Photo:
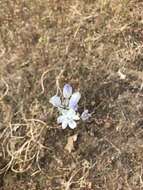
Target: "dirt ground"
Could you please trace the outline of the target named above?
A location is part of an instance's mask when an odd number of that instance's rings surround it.
[[[0,190],[143,190],[143,0],[25,0],[1,0],[0,3]],[[71,84],[75,90],[79,90],[82,95],[79,106],[79,112],[86,108],[93,113],[91,118],[86,122],[78,122],[78,126],[74,131],[68,128],[64,130],[56,123],[57,113],[52,107],[48,100],[56,93],[58,84],[61,89],[65,83]],[[68,139],[74,135],[78,138],[71,145],[71,150],[67,151],[67,147]]]

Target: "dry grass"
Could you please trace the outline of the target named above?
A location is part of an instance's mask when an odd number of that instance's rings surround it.
[[[44,147],[41,142],[43,137],[44,137],[43,132],[43,131],[46,125],[47,124],[39,120],[33,119],[29,120],[25,120],[24,123],[10,124],[9,125],[9,126],[5,128],[1,136],[1,141],[4,159],[8,161],[7,165],[3,168],[2,167],[1,172],[6,172],[10,169],[15,172],[17,173],[21,173],[26,171],[30,169],[33,162],[35,161],[37,164],[39,170],[41,170],[38,163],[39,159],[39,155],[42,149],[47,147]]]
[[[143,10],[143,3],[139,0],[52,0],[29,0],[25,1],[17,0],[2,0],[0,4],[0,120],[0,160],[1,176],[0,183],[1,189],[7,190],[22,189],[75,190],[107,190],[126,189],[141,190],[143,187],[142,161],[143,153],[142,146],[143,107],[142,103],[143,97]],[[90,121],[84,124],[79,122],[77,129],[73,131],[69,130],[62,130],[56,124],[56,115],[48,102],[50,97],[67,82],[71,83],[75,89],[79,89],[82,94],[82,100],[80,103],[80,111],[85,107],[94,113]],[[78,138],[73,151],[70,155],[64,148],[68,137],[78,133]]]

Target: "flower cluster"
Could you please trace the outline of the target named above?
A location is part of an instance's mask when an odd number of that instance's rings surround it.
[[[60,124],[62,124],[62,128],[64,129],[69,126],[72,129],[76,128],[77,124],[76,121],[80,120],[81,118],[84,121],[88,119],[88,118],[92,115],[88,113],[88,110],[85,110],[81,115],[78,112],[78,104],[81,97],[81,94],[78,92],[74,92],[73,94],[73,90],[72,88],[69,84],[65,84],[63,90],[62,97],[61,97],[57,95],[53,95],[55,96],[51,97],[49,102],[55,107],[57,108],[60,114],[60,115],[57,119],[57,123]]]

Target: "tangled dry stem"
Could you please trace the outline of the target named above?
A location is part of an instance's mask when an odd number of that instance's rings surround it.
[[[0,136],[2,152],[4,160],[7,160],[7,164],[2,168],[1,167],[0,173],[4,173],[8,171],[10,168],[13,172],[18,173],[22,173],[28,171],[31,167],[34,161],[35,162],[36,162],[38,170],[31,175],[35,175],[38,171],[42,171],[41,170],[39,163],[39,159],[40,153],[44,148],[48,148],[43,145],[44,137],[44,132],[46,128],[50,129],[49,128],[46,123],[39,119],[26,119],[23,113],[24,120],[23,118],[23,123],[11,123],[9,122],[7,126],[3,131]],[[45,75],[54,69],[48,69],[42,74],[41,78],[40,83],[41,81],[42,94],[44,93],[45,89],[44,85]],[[57,94],[60,90],[61,93],[60,84],[60,78],[62,75],[64,71],[64,69],[62,69],[56,78],[56,82]],[[7,95],[9,90],[9,86],[3,78],[2,81],[6,87],[5,93],[1,96],[0,100],[1,100]]]
[[[48,126],[43,121],[36,119],[28,119],[21,123],[9,124],[9,125],[3,132],[0,138],[1,139],[3,139],[2,144],[3,154],[6,160],[8,160],[8,163],[2,168],[0,172],[2,173],[7,171],[10,169],[15,172],[17,173],[21,173],[26,171],[30,168],[34,161],[35,162],[36,162],[38,169],[39,170],[41,170],[39,163],[39,156],[42,149],[47,148],[42,144],[43,140],[43,133],[45,129]]]

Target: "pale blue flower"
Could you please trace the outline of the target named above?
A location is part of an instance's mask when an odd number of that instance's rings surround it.
[[[85,110],[84,111],[81,115],[81,119],[84,121],[88,120],[91,116],[91,115],[87,109]]]
[[[63,108],[62,113],[62,115],[57,118],[57,122],[58,124],[62,124],[62,129],[64,129],[68,127],[68,126],[72,129],[76,128],[77,125],[75,121],[79,120],[80,118],[76,112],[72,109],[68,110],[64,110]]]
[[[69,84],[65,84],[63,90],[63,95],[65,99],[66,97],[66,99],[70,98],[70,97],[72,94],[72,88]]]
[[[68,127],[72,129],[76,128],[77,124],[76,121],[82,119],[84,121],[88,120],[91,115],[92,114],[88,113],[88,110],[85,110],[79,117],[78,108],[78,104],[80,100],[81,96],[80,92],[76,92],[72,93],[73,92],[72,88],[69,84],[65,84],[63,88],[63,93],[61,99],[60,97],[56,95],[51,98],[49,102],[55,107],[58,109],[60,115],[57,119],[57,123],[60,124],[62,124],[62,129],[64,129]]]
[[[73,93],[69,101],[69,108],[72,109],[77,110],[78,106],[78,103],[81,97],[81,94],[78,92],[74,92],[76,93]]]
[[[59,96],[55,95],[54,96],[50,98],[49,102],[55,107],[60,107],[62,103],[61,104],[61,100]]]

